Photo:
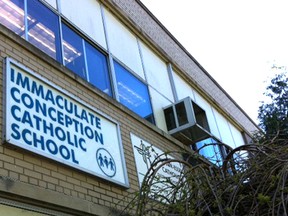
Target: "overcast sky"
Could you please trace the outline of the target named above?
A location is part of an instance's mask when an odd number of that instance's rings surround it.
[[[141,0],[145,5],[176,38],[207,71],[225,90],[248,115],[257,123],[257,115],[260,101],[264,99],[263,93],[267,84],[276,70],[270,68],[275,64],[278,66],[288,66],[288,0],[176,0]]]

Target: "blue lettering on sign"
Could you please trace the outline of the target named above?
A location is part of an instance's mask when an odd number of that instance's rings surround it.
[[[79,108],[76,104],[63,97],[60,95],[54,95],[54,93],[49,89],[46,90],[45,87],[40,84],[39,84],[33,80],[31,80],[20,72],[17,72],[16,79],[15,81],[15,73],[16,73],[14,69],[11,69],[11,81],[22,88],[30,92],[34,95],[46,101],[46,102],[50,102],[58,108],[70,114],[72,114],[77,118],[81,120],[85,120],[85,121],[93,126],[97,129],[101,129],[101,119],[90,112],[88,112],[84,109]]]
[[[32,132],[28,129],[24,129],[20,132],[20,126],[14,123],[11,126],[12,130],[12,134],[11,135],[15,140],[19,140],[22,138],[23,140],[27,145],[37,147],[35,148],[40,149],[45,152],[49,153],[53,155],[59,155],[64,159],[72,162],[76,164],[79,164],[79,162],[76,158],[75,153],[73,149],[69,149],[67,146],[63,145],[56,144],[53,140],[49,139],[45,140],[45,139],[41,134],[40,136],[33,132]]]
[[[45,117],[49,117],[52,121],[62,125],[68,128],[73,128],[77,132],[91,140],[93,140],[98,143],[104,144],[103,134],[98,130],[101,129],[101,118],[97,117],[90,113],[88,115],[86,110],[82,109],[81,114],[79,114],[79,109],[75,103],[74,106],[70,106],[71,110],[68,110],[69,114],[73,109],[76,112],[74,117],[77,117],[81,120],[71,117],[66,113],[64,115],[64,111],[68,111],[66,110],[58,109],[56,108],[66,107],[64,102],[64,106],[60,105],[60,107],[49,107],[38,99],[33,97],[26,93],[21,93],[21,91],[14,86],[11,90],[11,95],[13,100],[19,104],[23,104],[27,109],[33,109],[40,115]],[[52,95],[52,91],[47,91],[46,97],[42,99],[46,100],[48,98],[53,103],[55,103]],[[61,100],[68,101],[62,97],[55,97],[58,98],[58,102],[56,104]],[[23,85],[28,86],[27,81],[22,81]],[[81,121],[85,121],[89,125],[83,125],[85,124]],[[96,126],[93,128],[90,126]]]
[[[10,110],[12,115],[11,136],[15,141],[23,142],[29,146],[49,154],[59,156],[63,159],[79,165],[77,157],[78,151],[87,152],[87,142],[91,145],[98,144],[104,145],[104,137],[101,131],[101,118],[69,99],[39,83],[18,71],[12,68],[10,75],[10,81],[15,85],[10,89],[11,99],[11,106]],[[107,159],[103,154],[103,162],[106,168],[106,170],[108,165],[111,172],[116,173],[116,165],[110,153],[106,154]],[[108,171],[108,176],[113,176]],[[108,160],[108,155],[110,155]]]
[[[19,122],[21,121],[21,117],[20,119],[19,115],[16,114],[16,111],[21,112],[21,110],[18,106],[14,105],[11,107],[11,113],[14,119]]]
[[[20,103],[20,99],[16,97],[16,91],[20,96],[20,90],[14,87],[12,88],[11,89],[11,94],[12,98],[15,102]]]

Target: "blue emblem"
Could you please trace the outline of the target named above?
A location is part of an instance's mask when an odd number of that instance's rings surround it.
[[[101,170],[106,176],[111,177],[115,176],[116,172],[116,164],[113,158],[109,152],[105,149],[103,148],[99,148],[96,153],[96,158],[98,165]]]

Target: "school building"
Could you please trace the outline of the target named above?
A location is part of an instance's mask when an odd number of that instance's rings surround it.
[[[248,143],[257,126],[197,61],[169,32],[139,0],[0,0],[0,72],[1,84],[0,129],[2,134],[0,148],[0,215],[97,215],[101,216],[108,215],[113,210],[115,216],[126,204],[118,205],[130,193],[138,191],[147,167],[144,155],[145,147],[152,146],[160,152],[179,150],[194,151],[208,143],[220,143],[198,152],[211,163],[223,160],[227,150],[219,144],[223,143],[233,148]]]

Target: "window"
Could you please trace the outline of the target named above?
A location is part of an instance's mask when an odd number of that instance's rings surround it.
[[[107,94],[111,96],[112,96],[112,92],[111,87],[107,60],[106,56],[99,51],[91,45],[89,43],[85,42],[86,57],[87,61],[88,72],[89,82]]]
[[[27,21],[28,41],[53,58],[60,62],[61,62],[61,54],[60,37],[59,24],[59,20],[58,16],[51,11],[38,1],[34,0],[28,0],[27,3]]]
[[[106,56],[86,41],[83,38],[64,23],[62,23],[62,37],[63,55],[60,41],[61,37],[60,33],[59,16],[53,12],[40,2],[36,0],[22,1],[24,0],[0,0],[0,23],[24,38],[27,36],[27,40],[41,50],[53,58],[62,63],[63,61],[65,66],[81,77],[85,79],[104,92],[112,97],[112,93],[110,80],[107,60]],[[24,2],[27,2],[27,16],[24,10]],[[27,26],[25,26],[25,18],[27,22]],[[62,55],[64,59],[62,60]]]
[[[106,56],[99,51],[94,47],[86,41],[70,28],[66,24],[62,23],[63,46],[64,56],[64,63],[66,67],[73,71],[78,75],[87,80],[95,86],[112,97],[112,93],[109,74],[107,59]]]
[[[87,78],[86,74],[84,57],[83,44],[82,38],[67,26],[66,24],[62,23],[63,46],[63,50],[64,64],[67,67],[78,75],[85,79]]]
[[[22,37],[26,39],[26,30],[28,34],[27,38],[29,42],[56,60],[61,61],[60,35],[59,26],[58,16],[51,11],[39,2],[35,0],[31,0],[27,1],[27,17],[25,17],[24,4],[24,0],[0,0],[0,23],[4,25],[17,34]],[[27,22],[27,26],[25,26],[25,18]]]
[[[131,110],[152,123],[154,123],[154,119],[147,86],[142,82],[134,76],[118,63],[114,60],[114,65],[116,76],[118,93],[120,102]]]
[[[18,35],[25,37],[24,17],[24,1],[22,0],[12,0],[10,1],[0,0],[0,23],[8,28],[14,32]]]
[[[222,165],[223,159],[222,154],[220,149],[221,147],[217,144],[218,142],[212,138],[207,138],[207,139],[197,142],[193,147],[194,150],[199,150],[199,154],[203,156],[213,163],[219,166]]]
[[[53,58],[63,64],[79,76],[86,80],[107,94],[113,96],[109,73],[107,57],[100,51],[86,40],[79,34],[70,27],[66,21],[60,22],[61,15],[53,11],[48,8],[38,0],[0,0],[0,23],[10,29]],[[137,78],[115,61],[114,65],[117,83],[118,94],[120,102],[140,116],[154,124],[154,118],[149,94],[147,85]],[[27,7],[23,6],[26,2]],[[24,8],[28,9],[25,12]]]

